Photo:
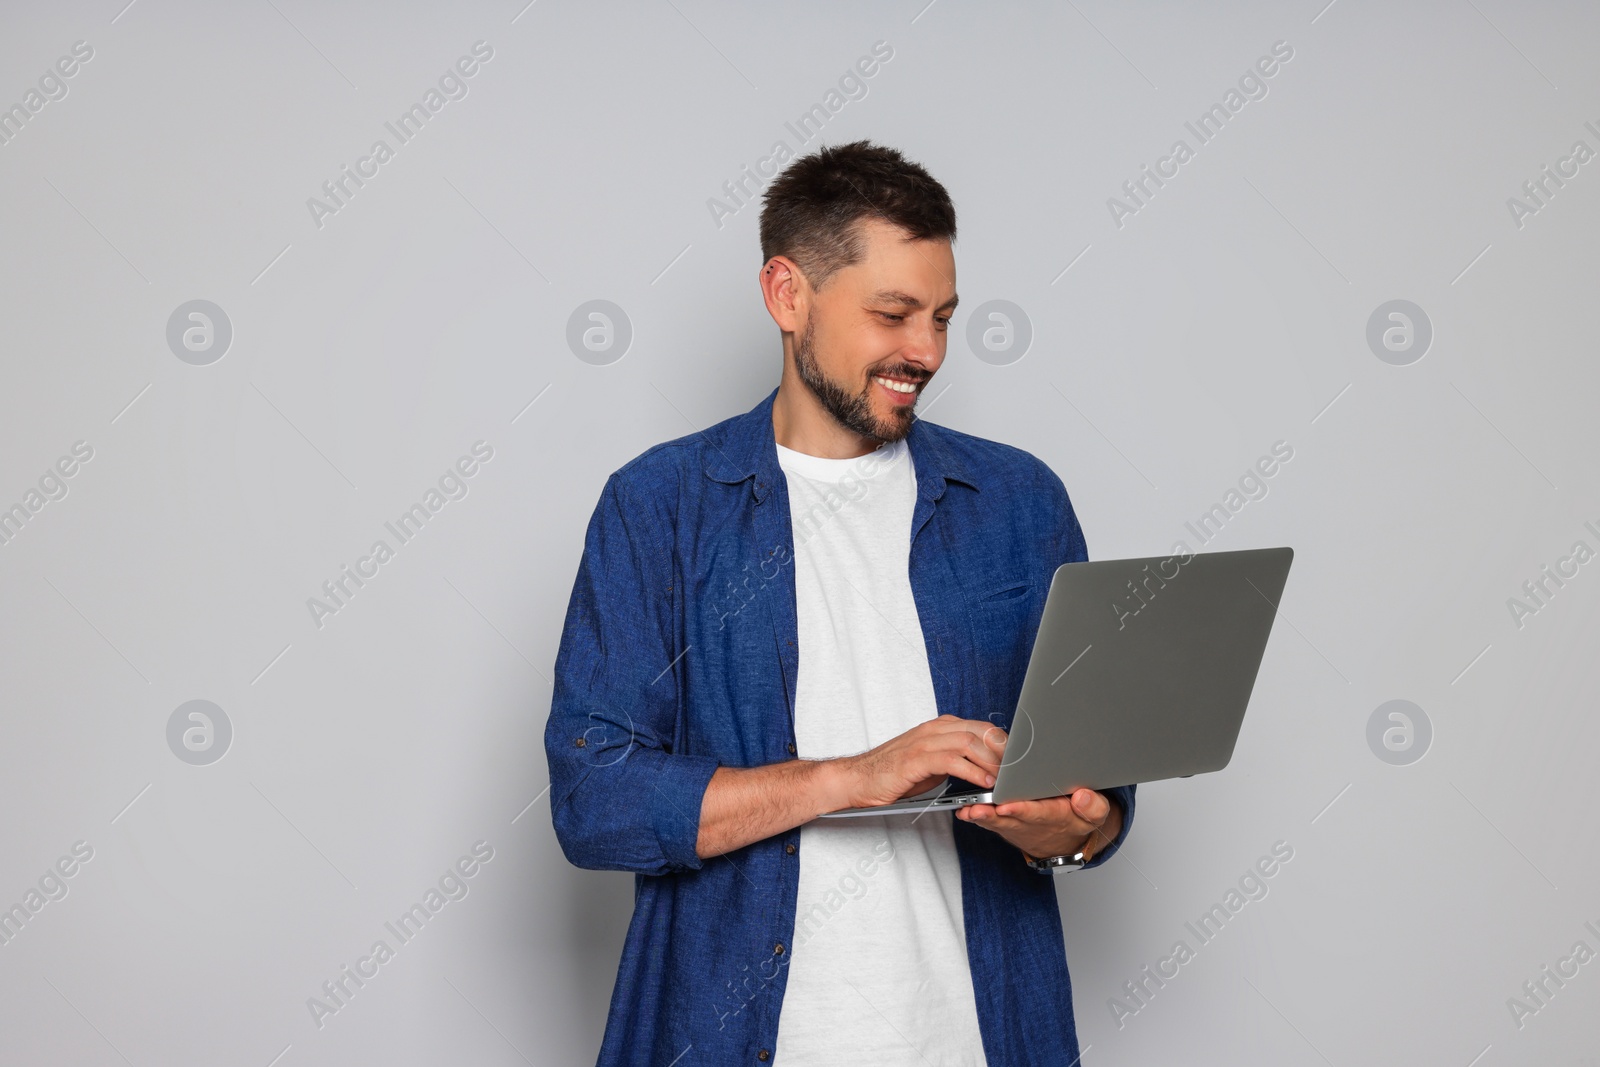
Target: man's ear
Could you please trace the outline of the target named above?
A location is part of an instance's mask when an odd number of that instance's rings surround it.
[[[803,327],[810,296],[809,287],[798,267],[792,260],[780,255],[772,257],[761,269],[759,279],[767,309],[780,329],[785,332],[798,333]]]

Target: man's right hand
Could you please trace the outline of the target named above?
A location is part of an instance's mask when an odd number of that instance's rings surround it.
[[[866,807],[889,803],[929,790],[951,775],[985,788],[993,786],[1007,739],[1006,731],[988,722],[944,714],[915,727],[866,752],[836,760],[845,783],[846,807]]]
[[[928,790],[950,775],[986,787],[993,786],[1007,739],[1006,731],[987,722],[940,715],[866,752],[852,756],[824,759],[795,759],[750,768],[716,767],[702,799],[696,854],[703,859],[721,855],[790,830],[830,811],[883,804]]]

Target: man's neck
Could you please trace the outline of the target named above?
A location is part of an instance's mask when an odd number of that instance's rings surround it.
[[[792,378],[787,369],[773,403],[772,418],[776,443],[786,448],[820,458],[851,459],[871,453],[883,443],[881,439],[858,434],[838,422],[796,376]]]

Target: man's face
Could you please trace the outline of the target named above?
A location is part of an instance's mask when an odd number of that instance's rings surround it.
[[[835,273],[822,292],[812,294],[811,312],[796,343],[795,360],[798,376],[836,420],[855,433],[885,441],[897,441],[910,433],[917,399],[944,359],[949,320],[957,303],[953,255],[948,240],[905,241],[903,230],[877,219],[857,223],[866,247],[864,259]]]

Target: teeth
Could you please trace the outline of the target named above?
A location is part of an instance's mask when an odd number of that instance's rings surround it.
[[[897,392],[906,393],[916,392],[916,386],[911,383],[904,383],[895,381],[881,377],[874,376],[874,380]]]

